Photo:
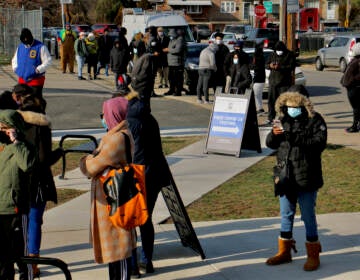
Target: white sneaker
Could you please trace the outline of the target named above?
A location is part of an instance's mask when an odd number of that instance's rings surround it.
[[[197,101],[198,104],[203,104],[204,103],[203,100],[199,99]]]
[[[211,101],[204,101],[204,104],[211,104],[213,102]]]

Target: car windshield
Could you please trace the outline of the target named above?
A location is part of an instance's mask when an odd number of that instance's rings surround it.
[[[224,36],[223,40],[230,40],[234,39],[234,38],[233,34],[224,34]]]
[[[224,30],[224,32],[228,32],[240,34],[244,34],[245,32],[245,26],[226,26]]]

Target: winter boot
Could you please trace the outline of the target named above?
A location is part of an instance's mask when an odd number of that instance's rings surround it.
[[[307,260],[303,268],[306,271],[310,271],[317,270],[320,265],[319,253],[321,252],[321,245],[319,241],[315,241],[317,242],[307,242],[305,243],[307,252]]]
[[[33,278],[38,278],[40,275],[40,269],[39,269],[37,264],[32,264],[31,267],[32,265]],[[38,258],[39,256],[39,254],[29,254],[30,257],[34,257]]]
[[[274,256],[267,259],[266,264],[269,265],[277,265],[290,262],[292,261],[291,253],[291,249],[293,249],[296,254],[297,252],[295,245],[295,240],[291,239],[286,239],[279,237],[278,240],[278,253]]]

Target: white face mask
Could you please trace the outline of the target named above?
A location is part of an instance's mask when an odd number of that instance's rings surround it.
[[[222,44],[222,40],[215,40],[215,43],[218,45]]]
[[[238,64],[238,59],[236,58],[234,58],[233,61],[234,64]]]
[[[162,32],[158,32],[158,34],[161,38],[162,37],[164,33]]]
[[[280,56],[283,54],[283,51],[276,51],[276,53],[279,57]]]

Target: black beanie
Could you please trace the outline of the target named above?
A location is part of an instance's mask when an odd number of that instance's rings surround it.
[[[32,44],[34,39],[32,34],[30,30],[27,28],[23,28],[21,32],[20,39],[21,42],[26,45],[30,45]]]

